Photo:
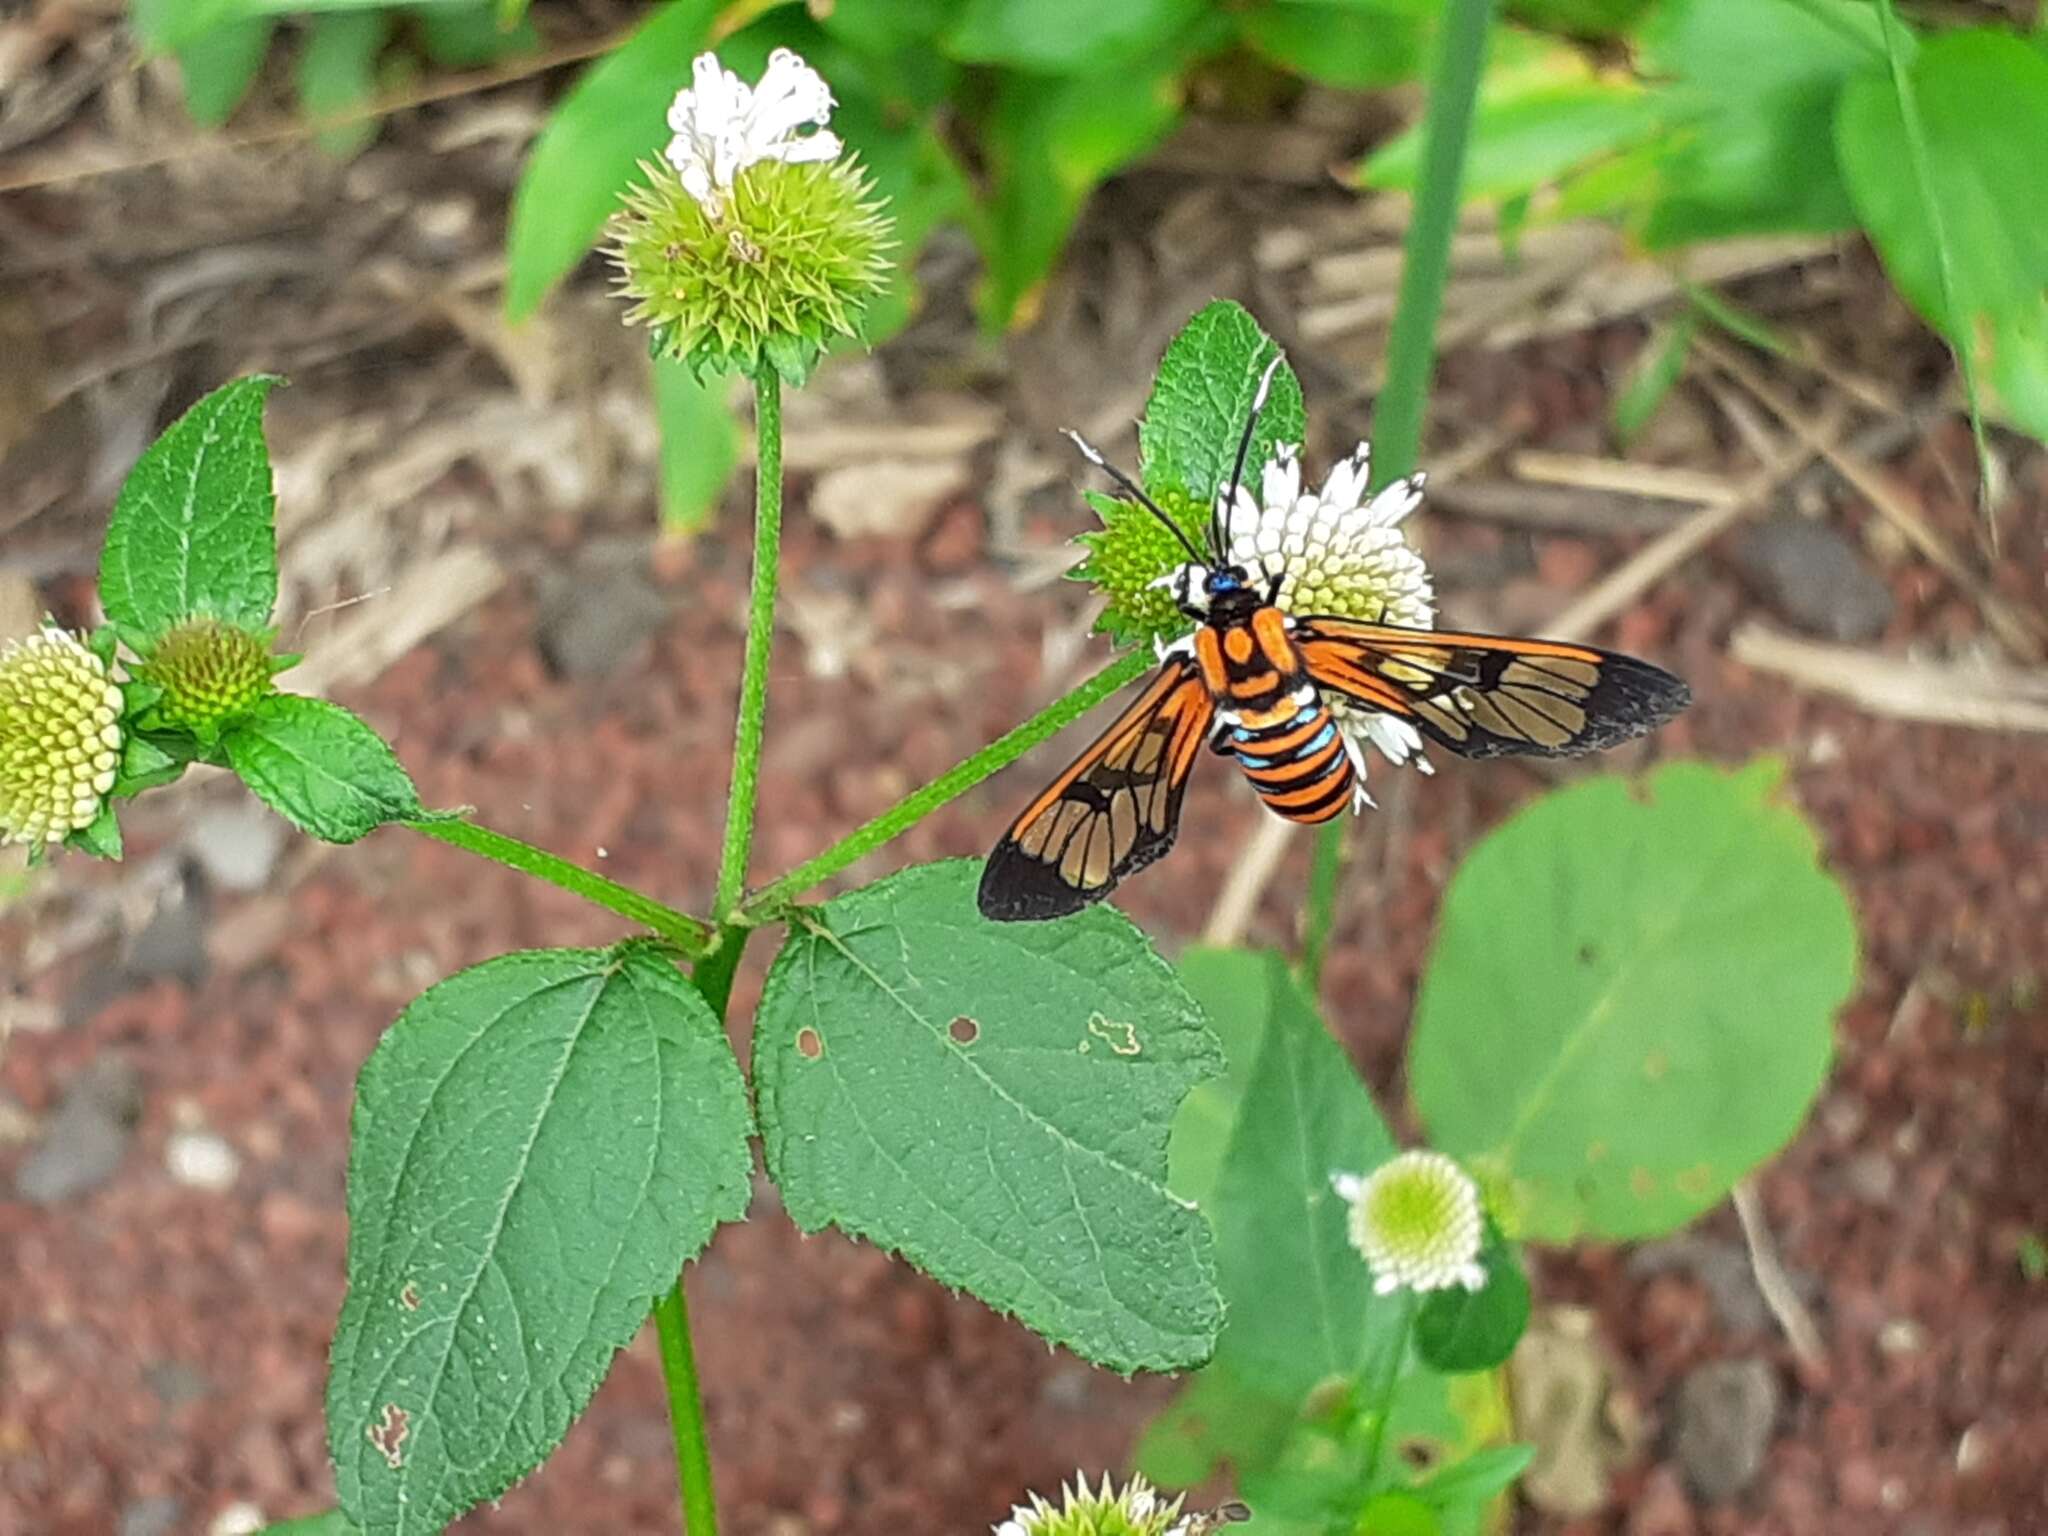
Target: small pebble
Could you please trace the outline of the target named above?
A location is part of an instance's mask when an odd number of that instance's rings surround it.
[[[230,1188],[237,1178],[240,1162],[238,1154],[223,1138],[210,1131],[188,1130],[174,1133],[165,1144],[165,1164],[173,1179],[183,1186],[217,1192]]]
[[[207,1527],[207,1536],[253,1536],[268,1523],[262,1509],[251,1501],[239,1501],[224,1508]]]

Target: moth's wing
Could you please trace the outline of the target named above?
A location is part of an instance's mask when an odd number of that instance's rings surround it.
[[[1169,661],[1127,710],[1026,808],[988,856],[977,899],[984,916],[998,920],[1039,920],[1067,915],[1105,897],[1121,879],[1164,855],[1174,841],[1188,777],[1214,717],[1214,704],[1190,661]]]
[[[1598,750],[1644,734],[1675,715],[1691,701],[1686,683],[1653,665],[1618,653],[1557,641],[1399,628],[1328,617],[1298,619],[1293,637],[1314,683],[1361,706],[1406,719],[1430,739],[1462,756],[1480,758],[1504,755],[1567,756]]]

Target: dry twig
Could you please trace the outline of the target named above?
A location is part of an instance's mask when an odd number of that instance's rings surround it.
[[[1731,655],[1743,664],[1790,679],[1801,686],[1843,696],[1867,711],[1895,718],[1983,729],[2048,732],[2048,670],[1954,665],[1889,657],[1856,648],[1799,638],[1753,621],[1738,627],[1731,640]]]

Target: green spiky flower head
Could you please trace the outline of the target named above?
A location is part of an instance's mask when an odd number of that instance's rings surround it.
[[[647,326],[653,354],[687,363],[697,375],[734,369],[756,377],[766,367],[792,383],[801,382],[826,346],[839,337],[857,337],[860,311],[886,283],[893,227],[866,171],[840,156],[840,140],[824,129],[834,103],[822,78],[788,49],[777,49],[758,86],[749,87],[707,52],[694,62],[692,86],[679,93],[668,115],[674,135],[660,163],[646,162],[613,223],[611,251],[622,294],[633,301],[626,321]]]
[[[1109,634],[1118,645],[1139,645],[1176,638],[1190,627],[1161,580],[1189,561],[1188,551],[1158,519],[1136,503],[1089,491],[1085,496],[1103,524],[1101,530],[1082,533],[1077,538],[1088,553],[1069,573],[1070,578],[1091,583],[1106,600],[1094,632]],[[1154,499],[1199,550],[1207,539],[1208,510],[1185,493],[1171,487],[1153,492]]]
[[[1062,1489],[1060,1503],[1054,1504],[1035,1492],[1028,1495],[1028,1502],[1013,1507],[1010,1517],[993,1528],[996,1536],[1198,1536],[1248,1516],[1239,1504],[1208,1514],[1182,1514],[1182,1498],[1166,1500],[1141,1476],[1134,1476],[1125,1489],[1116,1489],[1105,1472],[1099,1491],[1091,1491],[1083,1474]]]
[[[241,714],[270,692],[273,669],[267,637],[205,615],[185,620],[164,634],[137,669],[140,676],[163,691],[154,708],[164,724],[205,734]]]
[[[1417,1150],[1399,1154],[1366,1177],[1343,1173],[1332,1174],[1333,1189],[1350,1205],[1348,1232],[1352,1243],[1373,1270],[1376,1290],[1383,1294],[1402,1288],[1422,1292],[1460,1286],[1476,1292],[1485,1285],[1485,1271],[1479,1261],[1485,1238],[1485,1220],[1477,1184],[1454,1160],[1438,1152]]]
[[[123,738],[119,722],[124,700],[104,660],[68,631],[50,627],[0,648],[0,843],[53,843],[96,822],[116,778]]]

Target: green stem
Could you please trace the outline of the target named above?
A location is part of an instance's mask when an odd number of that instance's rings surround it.
[[[692,958],[704,953],[714,938],[711,926],[528,843],[467,820],[430,819],[404,823],[417,832],[546,881],[646,927]]]
[[[1334,921],[1349,818],[1339,817],[1315,841],[1303,925],[1302,973],[1309,989],[1313,993],[1319,982]]]
[[[657,1302],[654,1311],[673,1428],[686,1531],[689,1536],[716,1536],[717,1520],[708,1447],[683,1281],[680,1276],[673,1290]]]
[[[969,789],[1054,734],[1155,665],[1151,656],[1135,651],[1116,660],[1028,720],[897,803],[831,847],[770,884],[745,903],[736,917],[742,924],[769,921],[796,896],[842,870]]]
[[[1387,378],[1373,408],[1372,471],[1376,489],[1410,472],[1416,463],[1436,350],[1436,336],[1460,206],[1464,167],[1479,82],[1484,68],[1494,0],[1449,0],[1431,83],[1423,132],[1422,167],[1410,223],[1405,236],[1403,270],[1389,336]]]
[[[756,386],[757,461],[754,560],[728,813],[713,912],[722,921],[735,910],[743,892],[752,843],[779,572],[779,547],[782,505],[780,380],[771,367],[763,369]]]
[[[756,384],[757,471],[754,558],[730,793],[714,906],[718,914],[732,914],[743,891],[756,810],[778,580],[782,499],[780,379],[772,369],[764,369]],[[657,1302],[655,1310],[688,1536],[716,1536],[717,1518],[703,1409],[690,1333],[685,1282],[680,1274],[672,1290]],[[692,979],[722,1023],[727,1011],[733,979],[747,936],[744,930],[721,930],[716,946],[701,954]]]
[[[1394,1395],[1398,1385],[1416,1310],[1417,1299],[1414,1293],[1404,1289],[1399,1294],[1399,1319],[1372,1398],[1372,1422],[1365,1466],[1368,1486],[1377,1490],[1386,1436]]]
[[[1420,450],[1429,389],[1436,359],[1436,338],[1462,196],[1463,175],[1479,85],[1484,69],[1495,0],[1449,0],[1430,87],[1423,131],[1422,170],[1404,243],[1403,270],[1389,336],[1387,377],[1374,405],[1372,428],[1372,473],[1375,490],[1414,470]],[[1306,934],[1317,948],[1303,959],[1311,987],[1319,974],[1335,898],[1335,876],[1343,834],[1342,818],[1325,826],[1316,845],[1316,869],[1330,872],[1329,907],[1319,917],[1312,894]]]

